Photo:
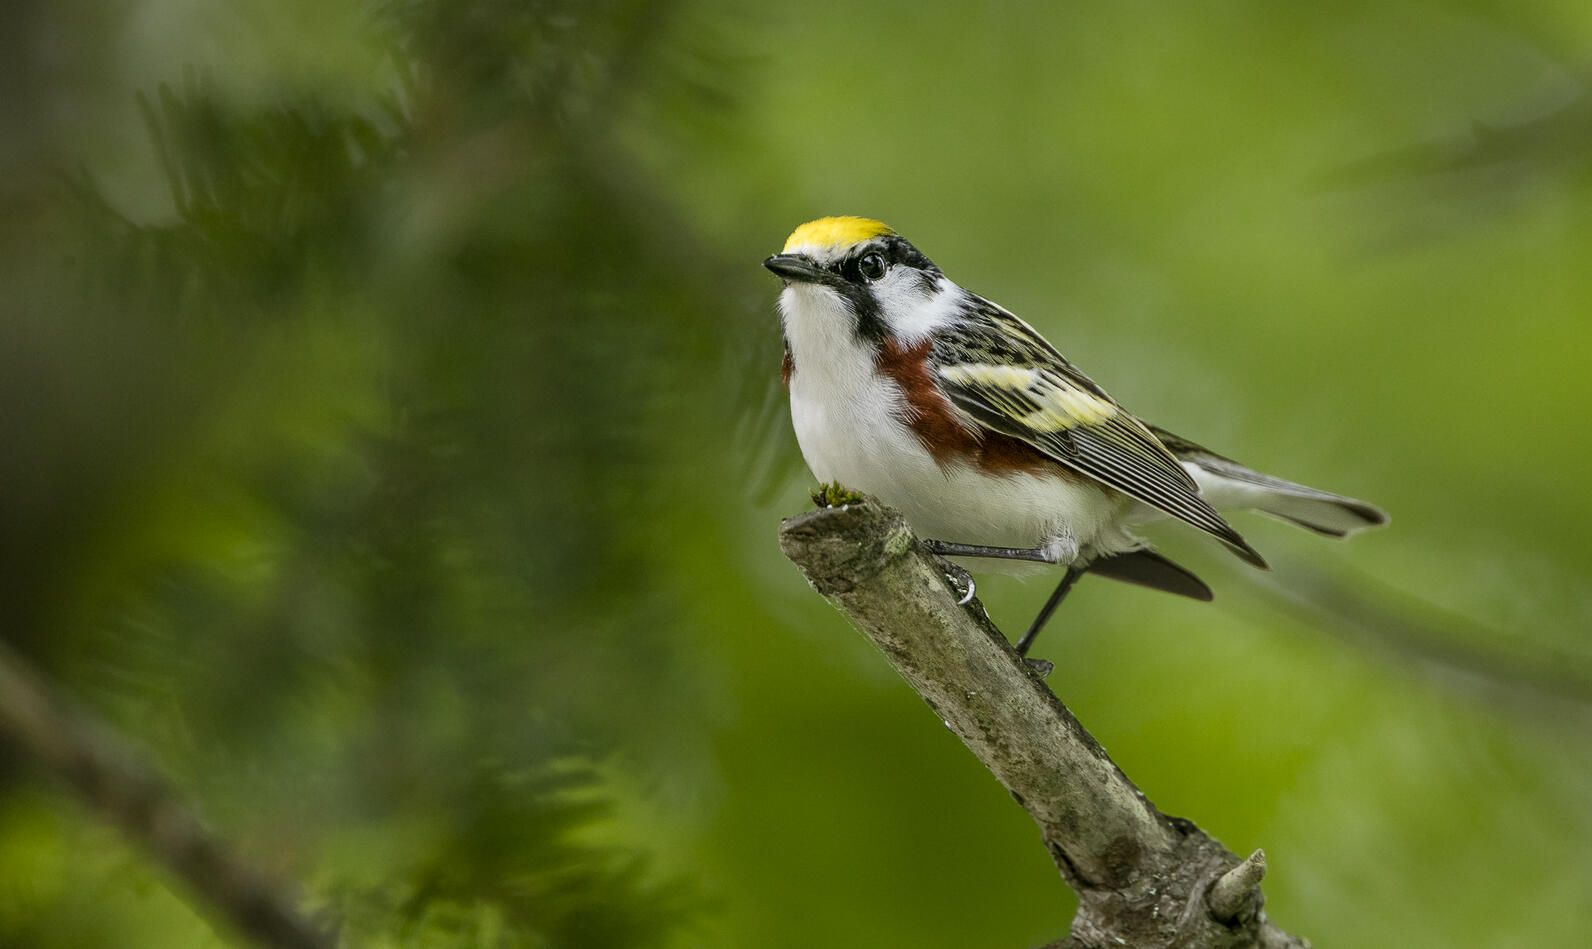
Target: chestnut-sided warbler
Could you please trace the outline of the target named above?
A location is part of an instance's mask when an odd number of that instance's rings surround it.
[[[1144,422],[1127,411],[1019,317],[954,283],[911,244],[879,221],[855,217],[827,217],[802,224],[764,265],[785,281],[779,300],[785,344],[783,369],[796,436],[813,476],[873,495],[902,512],[928,548],[981,570],[1028,560],[1067,568],[1057,588],[1017,645],[1022,654],[1084,571],[1208,601],[1212,592],[1198,577],[1155,552],[1132,528],[1169,515],[1213,535],[1243,560],[1262,569],[1267,564],[1216,510],[1250,508],[1334,537],[1387,523],[1386,513],[1370,504],[1266,475]]]

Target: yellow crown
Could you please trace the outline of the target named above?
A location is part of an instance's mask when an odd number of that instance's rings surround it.
[[[792,232],[784,248],[784,253],[803,246],[835,247],[846,246],[877,237],[894,234],[893,230],[879,221],[853,216],[823,217],[803,224]]]

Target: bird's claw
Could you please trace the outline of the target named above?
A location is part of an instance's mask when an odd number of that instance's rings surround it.
[[[972,576],[964,567],[946,560],[944,564],[947,578],[952,581],[954,587],[960,588],[965,584],[966,591],[957,602],[957,606],[964,606],[970,603],[974,597],[976,586]]]

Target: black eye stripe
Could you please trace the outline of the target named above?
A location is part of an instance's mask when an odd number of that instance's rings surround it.
[[[846,256],[828,265],[827,270],[847,281],[858,284],[870,282],[863,272],[862,261],[873,255],[882,257],[886,269],[899,265],[918,271],[922,280],[931,281],[941,273],[929,259],[903,238],[892,235],[863,245]],[[872,279],[878,279],[879,274],[875,274]]]
[[[905,266],[921,285],[922,292],[931,292],[941,273],[929,259],[903,238],[892,235],[862,245],[846,256],[827,265],[826,270],[839,278],[829,283],[830,288],[845,297],[856,320],[855,331],[860,338],[878,345],[888,338],[890,330],[884,319],[870,280],[866,279],[862,271],[861,262],[872,254],[882,258],[885,269]]]

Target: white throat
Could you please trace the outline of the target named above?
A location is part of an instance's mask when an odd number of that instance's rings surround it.
[[[898,421],[906,407],[896,383],[876,372],[876,347],[856,335],[854,318],[840,295],[816,285],[790,285],[779,296],[785,336],[791,351],[793,370],[789,385],[793,426],[806,461],[818,480],[857,483],[859,459],[878,456],[879,440],[913,437]],[[902,444],[900,451],[916,447]]]

